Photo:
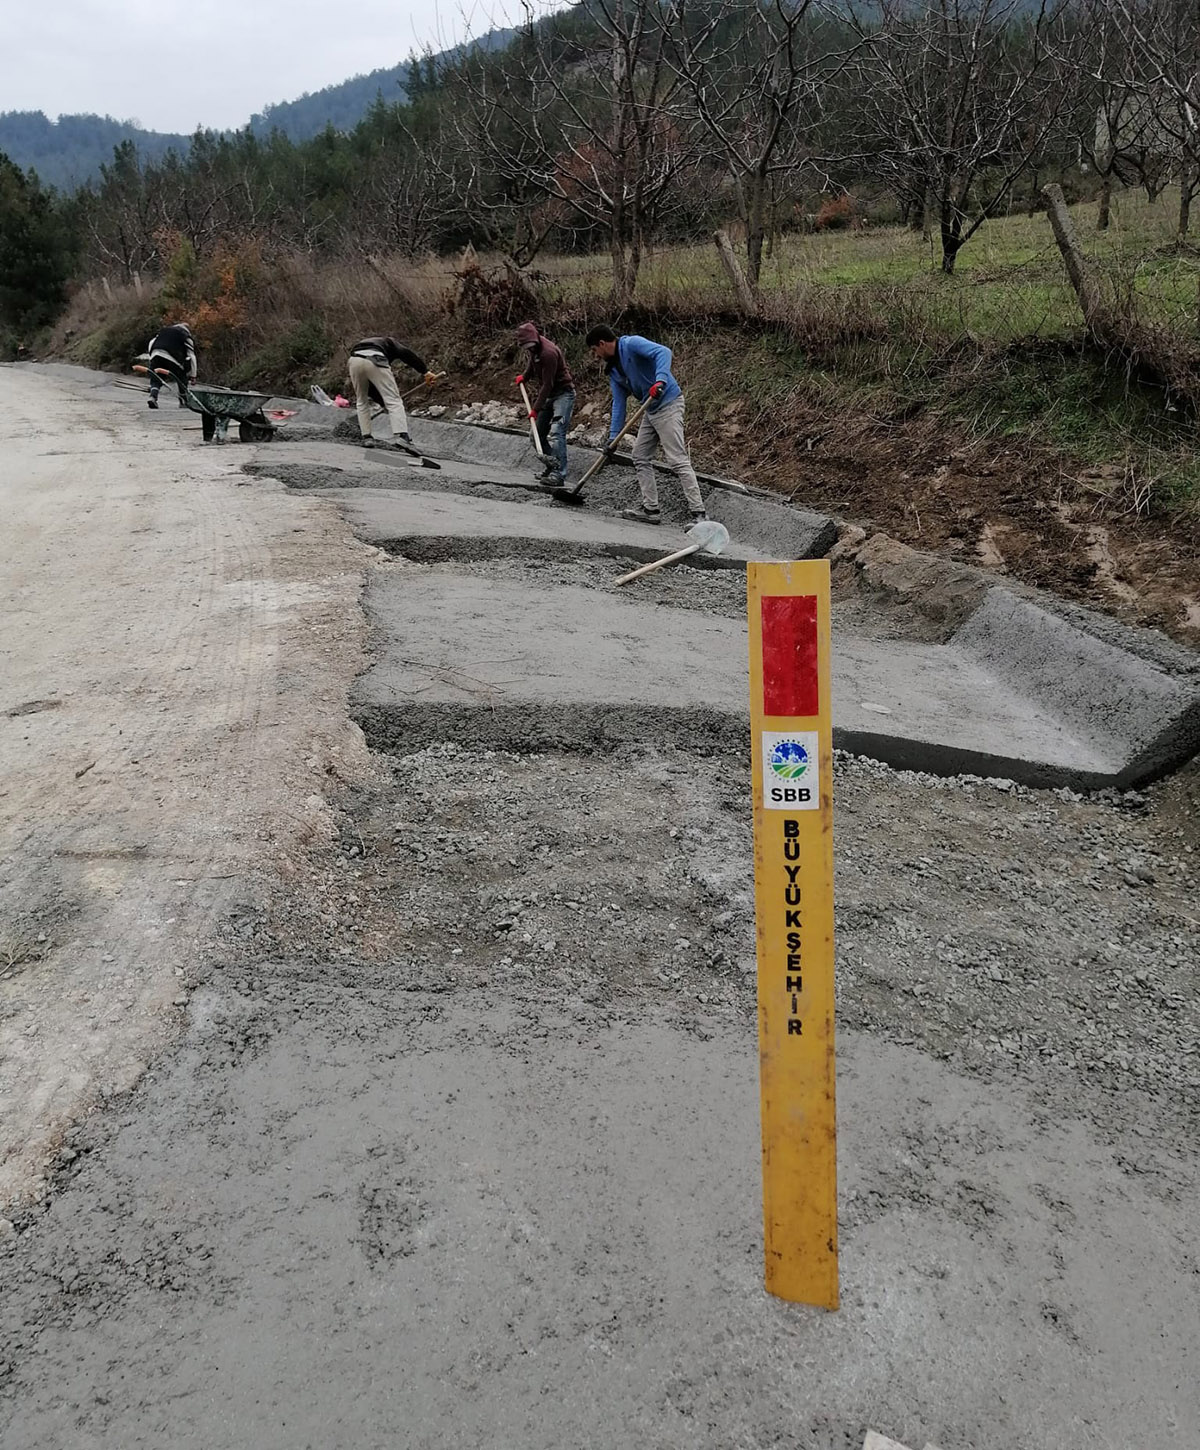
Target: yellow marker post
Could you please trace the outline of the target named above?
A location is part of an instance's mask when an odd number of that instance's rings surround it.
[[[825,561],[748,565],[748,584],[765,1250],[766,1290],[784,1299],[834,1309],[838,1307],[835,1074],[829,564]]]

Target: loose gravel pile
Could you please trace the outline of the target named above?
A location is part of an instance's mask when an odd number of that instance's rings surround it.
[[[1011,1074],[1036,1084],[1054,1113],[1078,1115],[1114,1132],[1140,1110],[1122,1096],[1134,1087],[1162,1128],[1195,1126],[1200,1083],[1200,997],[1195,946],[1200,873],[1196,821],[1178,805],[1186,778],[1139,794],[1087,798],[965,777],[947,781],[841,755],[836,772],[838,1010],[840,1024],[919,1048],[976,1075]],[[645,748],[604,758],[469,752],[447,744],[388,760],[395,788],[355,803],[345,818],[339,851],[317,859],[312,878],[276,908],[259,944],[272,953],[325,955],[411,980],[490,985],[517,999],[585,1004],[603,1018],[636,1015],[642,997],[665,1001],[696,1032],[716,1016],[750,1016],[754,1006],[754,940],[748,780],[742,764]]]

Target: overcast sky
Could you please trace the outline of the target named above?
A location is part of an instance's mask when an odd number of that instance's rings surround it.
[[[8,16],[0,57],[0,110],[42,110],[53,118],[62,113],[91,112],[135,120],[148,129],[188,133],[198,125],[221,129],[240,126],[267,104],[292,99],[359,74],[396,64],[427,43],[438,49],[512,20],[521,11],[517,0],[263,0],[39,0]]]

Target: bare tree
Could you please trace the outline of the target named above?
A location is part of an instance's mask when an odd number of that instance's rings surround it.
[[[544,236],[557,227],[605,237],[611,258],[611,301],[618,311],[630,305],[648,240],[671,206],[679,203],[678,178],[690,158],[685,122],[676,103],[680,77],[665,64],[667,37],[661,7],[652,0],[583,0],[566,22],[534,22],[530,12],[521,37],[501,55],[473,60],[459,70],[467,101],[463,139],[475,155],[473,206],[520,213],[531,237]]]
[[[343,241],[366,255],[383,248],[413,258],[434,250],[441,239],[467,227],[463,199],[469,167],[452,131],[435,114],[435,124],[418,126],[404,109],[382,107],[368,119],[374,130],[371,150],[365,162],[362,181],[342,225]]]
[[[145,179],[134,142],[126,141],[115,149],[112,163],[102,166],[99,184],[81,198],[81,213],[87,238],[85,252],[87,270],[91,275],[107,276],[114,268],[123,281],[128,282],[157,263],[160,254],[158,234],[162,224],[158,188]]]
[[[675,0],[671,64],[685,84],[699,120],[731,177],[739,216],[745,225],[748,279],[752,287],[758,287],[765,241],[777,207],[794,195],[809,156],[806,143],[821,115],[823,88],[847,61],[844,30],[823,31],[809,24],[810,0],[768,0],[748,5],[742,0]]]
[[[943,272],[952,273],[960,250],[1004,203],[1018,179],[1034,166],[1050,141],[1064,109],[1060,70],[1051,63],[1064,47],[1060,29],[1063,0],[1046,0],[1034,10],[1019,0],[884,0],[872,9],[848,12],[865,49],[858,64],[862,154],[899,188],[925,187],[940,227]]]
[[[1181,192],[1178,232],[1183,237],[1189,229],[1191,201],[1200,185],[1200,9],[1194,0],[1110,0],[1113,21],[1129,57],[1130,83],[1148,128],[1152,128],[1158,148],[1167,156],[1163,168],[1172,167],[1179,176]]]

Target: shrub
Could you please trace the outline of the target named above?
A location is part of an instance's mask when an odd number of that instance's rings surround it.
[[[305,396],[314,380],[324,384],[328,376],[329,361],[336,344],[320,319],[312,318],[297,324],[250,353],[227,372],[226,381],[234,388],[257,389],[278,388],[283,395]]]
[[[813,220],[813,229],[817,231],[846,229],[856,224],[857,214],[854,200],[847,192],[840,195],[827,197],[822,203]]]
[[[171,249],[161,296],[164,314],[189,323],[199,347],[221,353],[234,352],[237,337],[244,332],[254,301],[262,286],[263,272],[261,253],[256,242],[244,241],[234,244],[219,242],[212,252],[199,256],[186,238],[167,239]]]
[[[493,329],[514,325],[537,316],[541,305],[539,296],[526,277],[511,268],[486,271],[476,260],[469,260],[453,273],[457,284],[444,295],[443,306],[448,315],[458,317],[472,328]]]

